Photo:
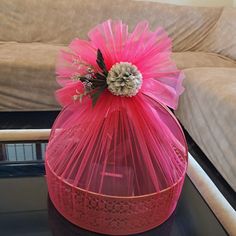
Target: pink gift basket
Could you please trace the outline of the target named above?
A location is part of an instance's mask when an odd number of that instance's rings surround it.
[[[163,29],[157,28],[155,32],[150,32],[147,21],[138,23],[133,32],[128,33],[128,26],[120,21],[113,22],[109,20],[93,28],[88,34],[89,40],[76,39],[69,45],[69,49],[60,53],[57,66],[57,74],[58,82],[63,87],[56,92],[56,96],[60,104],[64,107],[53,126],[46,152],[46,171],[49,194],[54,205],[61,214],[71,222],[85,229],[100,233],[112,235],[125,235],[139,233],[153,228],[164,222],[171,215],[175,208],[181,192],[187,167],[187,146],[183,132],[179,124],[167,107],[176,108],[179,96],[183,90],[181,85],[183,77],[182,72],[178,70],[170,58],[171,48],[171,41]]]

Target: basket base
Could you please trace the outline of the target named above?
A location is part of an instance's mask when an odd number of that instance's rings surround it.
[[[176,184],[169,188],[160,192],[152,194],[136,197],[117,197],[101,195],[83,190],[75,187],[64,181],[51,170],[46,160],[46,170],[49,195],[56,209],[68,220],[72,223],[84,229],[98,233],[112,235],[126,235],[145,232],[158,226],[168,219],[175,209],[184,181],[184,176]]]

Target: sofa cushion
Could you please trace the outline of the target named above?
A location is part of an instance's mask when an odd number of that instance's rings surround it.
[[[191,136],[211,161],[232,187],[236,190],[236,162],[235,158],[236,148],[236,95],[236,68],[204,68],[194,68],[184,70],[186,77],[184,83],[185,91],[180,98],[178,110],[175,112],[180,121],[187,130]]]
[[[15,43],[0,43],[0,110],[32,110],[58,109],[58,106],[53,94],[57,87],[55,80],[55,58],[61,46],[36,43],[27,43],[23,44]]]
[[[200,67],[232,67],[236,68],[236,61],[230,59],[219,54],[212,53],[198,52],[176,52],[172,54],[172,58],[175,62],[178,68],[181,69],[191,68]]]

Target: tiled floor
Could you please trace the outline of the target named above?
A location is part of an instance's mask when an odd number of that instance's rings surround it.
[[[14,161],[33,161],[41,159],[44,159],[44,155],[46,147],[46,143],[8,143],[10,144],[5,144],[5,150],[4,154],[5,158],[4,159],[11,162]]]

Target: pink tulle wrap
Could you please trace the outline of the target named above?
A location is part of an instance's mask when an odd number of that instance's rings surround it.
[[[78,39],[73,40],[69,46],[69,50],[60,53],[57,68],[58,83],[63,87],[56,92],[57,99],[64,108],[54,123],[46,153],[46,171],[50,198],[60,213],[73,223],[86,229],[101,233],[113,235],[124,235],[142,232],[157,226],[166,220],[174,210],[182,188],[187,165],[187,145],[180,126],[175,118],[166,106],[173,108],[177,107],[179,95],[183,92],[182,84],[183,74],[176,67],[170,58],[171,50],[171,41],[163,29],[159,28],[153,32],[149,31],[148,22],[140,22],[130,34],[127,26],[120,21],[114,22],[109,20],[93,28],[89,33],[89,41]],[[142,75],[143,81],[141,88],[135,96],[129,97],[116,96],[106,89],[99,97],[94,107],[90,96],[85,96],[80,102],[72,99],[74,95],[84,91],[84,86],[80,81],[71,79],[78,74],[85,74],[88,64],[100,72],[96,59],[98,48],[102,53],[108,72],[115,63],[128,62],[136,66]],[[78,65],[75,61],[83,62]]]

